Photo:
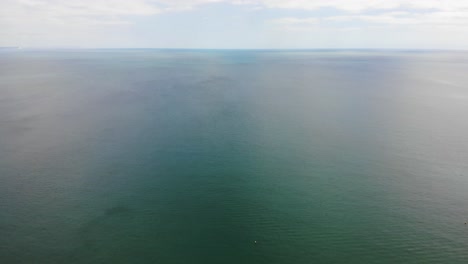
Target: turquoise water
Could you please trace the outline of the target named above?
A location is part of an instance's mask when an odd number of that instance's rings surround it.
[[[175,51],[153,50],[95,50],[29,51],[0,51],[0,263],[468,263],[468,183],[468,52],[307,51]]]

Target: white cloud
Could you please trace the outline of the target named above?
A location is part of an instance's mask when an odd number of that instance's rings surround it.
[[[40,26],[57,25],[87,25],[104,24],[108,25],[125,24],[130,23],[123,17],[135,15],[139,16],[144,15],[152,15],[160,13],[161,9],[145,0],[134,0],[130,1],[122,0],[114,0],[110,1],[102,0],[81,0],[77,1],[53,0],[2,0],[2,5],[0,11],[0,26],[7,27],[29,26],[36,28]]]
[[[317,18],[312,17],[310,18],[301,18],[289,17],[285,17],[283,18],[276,19],[269,21],[273,24],[284,30],[291,31],[305,31],[316,28],[319,24],[320,20]]]
[[[468,0],[462,0],[294,0],[1,0],[0,15],[0,36],[6,36],[14,42],[22,36],[31,35],[36,35],[63,36],[74,35],[77,40],[81,31],[83,39],[94,32],[97,37],[108,28],[122,28],[131,26],[135,21],[134,17],[149,16],[172,12],[184,12],[196,9],[200,9],[207,5],[219,3],[248,7],[249,10],[267,10],[271,9],[312,11],[324,8],[333,8],[339,10],[344,15],[336,16],[327,16],[323,13],[320,18],[314,17],[292,17],[278,18],[271,21],[270,25],[291,30],[326,27],[335,25],[337,29],[351,28],[355,29],[371,27],[442,28],[468,31]]]
[[[313,10],[326,7],[355,12],[359,12],[371,9],[375,9],[379,10],[386,9],[393,9],[401,7],[416,9],[437,9],[445,11],[453,11],[463,9],[468,9],[468,1],[464,0],[385,0],[315,0],[317,1],[309,0],[238,0],[229,2],[240,4],[238,3],[262,6],[266,8],[294,9],[309,10]]]
[[[319,19],[315,17],[297,18],[293,18],[289,17],[271,20],[275,24],[279,24],[283,29],[286,24],[288,29],[296,28],[305,29],[308,24],[310,29],[317,28],[317,23],[321,26],[330,26],[332,23],[341,22],[340,26],[345,27],[344,23],[360,22],[361,29],[380,27],[387,27],[426,28],[437,28],[468,31],[468,1],[450,0],[443,1],[439,0],[415,0],[411,1],[405,0],[386,1],[380,0],[362,0],[352,1],[340,0],[318,1],[308,1],[294,0],[288,1],[266,0],[252,0],[252,2],[261,2],[265,7],[274,8],[287,8],[316,9],[326,7],[331,7],[344,11],[346,15],[322,17]],[[352,26],[356,29],[356,24]],[[367,12],[371,10],[375,12]]]
[[[22,19],[27,18],[30,20],[34,18],[40,19],[66,19],[70,22],[74,22],[77,17],[93,17],[94,20],[101,20],[105,23],[114,21],[123,20],[125,16],[141,16],[154,15],[162,12],[166,12],[188,10],[208,4],[219,3],[226,3],[236,5],[246,5],[258,8],[292,9],[303,10],[313,10],[328,7],[350,12],[357,13],[367,10],[386,10],[399,8],[420,9],[432,9],[442,12],[448,12],[447,15],[457,15],[457,12],[463,12],[468,10],[468,1],[464,0],[395,0],[391,1],[387,0],[318,0],[314,1],[310,0],[2,0],[2,5],[0,11],[0,24],[6,20],[20,24]]]
[[[375,27],[376,25],[385,26],[399,26],[410,27],[441,28],[464,29],[468,30],[468,12],[454,12],[440,11],[438,12],[419,13],[401,12],[390,12],[374,15],[368,15],[356,14],[336,16],[331,16],[319,19],[314,17],[310,18],[291,18],[289,17],[272,20],[272,22],[282,25],[303,25],[312,24],[316,25],[318,23],[324,25],[335,22],[343,23],[358,22],[364,22],[369,27]]]
[[[2,15],[8,14],[10,11],[21,9],[33,13],[45,12],[51,15],[91,15],[108,16],[131,15],[151,15],[166,11],[183,10],[191,9],[203,5],[217,3],[226,3],[236,5],[248,5],[266,8],[312,10],[327,7],[348,11],[358,12],[371,9],[392,9],[402,7],[416,9],[437,9],[441,11],[447,11],[468,10],[468,1],[464,0],[395,0],[391,1],[387,0],[284,0],[130,0],[20,0],[2,0]]]
[[[281,18],[272,20],[273,23],[280,25],[294,25],[303,24],[308,25],[315,24],[319,22],[319,19],[317,18],[302,18],[288,17],[284,17],[286,18]]]

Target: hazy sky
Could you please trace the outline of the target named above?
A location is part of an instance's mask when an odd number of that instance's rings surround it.
[[[0,0],[0,46],[47,47],[117,47],[194,48],[415,48],[468,49],[468,0],[306,0]]]

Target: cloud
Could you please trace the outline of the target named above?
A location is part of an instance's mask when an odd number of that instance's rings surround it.
[[[456,30],[468,30],[468,1],[448,0],[444,1],[436,0],[415,0],[411,1],[405,0],[386,1],[376,0],[365,0],[349,1],[341,0],[319,1],[307,1],[295,0],[287,1],[265,0],[252,0],[251,2],[261,3],[264,7],[271,8],[296,9],[309,10],[328,7],[337,9],[342,11],[345,15],[336,15],[316,17],[307,17],[295,18],[289,17],[274,19],[271,22],[284,28],[313,29],[320,27],[349,27],[350,23],[353,28],[359,28],[364,29],[368,28],[385,27],[428,28],[438,28]]]
[[[78,23],[86,21],[94,21],[94,23],[111,23],[109,24],[123,23],[122,16],[137,15],[152,15],[160,13],[161,9],[144,0],[134,0],[130,1],[122,0],[112,0],[114,1],[97,0],[63,1],[57,0],[4,0],[0,14],[1,18],[0,22],[11,24],[17,23],[22,24],[32,22],[41,24],[57,22]]]
[[[339,26],[352,23],[354,25],[356,22],[361,23],[361,28],[375,28],[375,26],[415,28],[435,28],[457,29],[468,30],[468,12],[450,12],[442,11],[422,13],[416,13],[397,11],[399,12],[390,12],[371,15],[357,14],[333,16],[324,17],[319,19],[315,17],[299,18],[286,17],[270,21],[277,25],[291,27],[297,26],[303,28],[308,25],[310,29],[315,28],[319,24],[322,26],[331,26],[335,23],[339,23]]]
[[[165,12],[184,11],[189,10],[209,4],[222,3],[236,5],[244,5],[257,8],[272,9],[313,10],[323,8],[332,8],[348,12],[359,13],[368,10],[388,10],[402,8],[418,10],[422,9],[439,11],[441,16],[450,14],[455,15],[468,10],[468,1],[464,0],[395,0],[391,1],[385,0],[270,0],[130,0],[75,0],[71,1],[63,0],[2,0],[2,7],[0,11],[0,23],[7,21],[21,23],[21,19],[31,20],[35,18],[39,20],[61,20],[66,19],[69,23],[82,22],[84,17],[90,18],[96,22],[101,19],[102,23],[116,24],[120,21],[123,22],[127,16],[145,16],[154,15]]]
[[[441,28],[457,30],[468,30],[468,12],[451,12],[443,11],[441,12],[434,12],[418,14],[399,15],[391,14],[386,14],[379,16],[359,16],[353,19],[364,21],[371,23],[376,23],[397,26],[403,26],[417,28],[432,28],[434,29]]]
[[[391,0],[393,1],[385,0],[318,0],[314,1],[310,0],[239,0],[237,1],[231,1],[232,3],[262,6],[266,8],[289,9],[312,10],[323,8],[333,8],[346,11],[357,12],[361,12],[367,10],[384,10],[400,8],[419,9],[436,9],[446,11],[453,11],[463,9],[468,9],[468,1],[462,0]]]
[[[22,27],[30,26],[31,28],[46,27],[53,25],[83,26],[98,25],[123,25],[132,23],[130,18],[137,16],[150,16],[168,12],[185,11],[193,9],[202,5],[220,2],[227,2],[224,0],[2,0],[0,11],[0,29]]]
[[[95,33],[97,39],[100,34],[117,29],[124,29],[131,28],[134,23],[138,23],[138,17],[148,17],[171,13],[177,13],[182,14],[203,8],[208,5],[218,4],[231,5],[261,12],[271,11],[277,17],[266,24],[273,28],[278,28],[291,30],[298,29],[302,30],[313,29],[341,29],[352,28],[353,30],[374,27],[436,28],[452,29],[460,31],[468,31],[468,1],[463,0],[332,0],[1,0],[0,17],[0,35],[6,36],[15,41],[21,36],[28,35],[56,35],[58,40],[59,35],[73,36],[78,40],[78,32]],[[324,8],[337,10],[335,12],[320,12]],[[300,17],[291,17],[298,10],[302,11]],[[310,13],[309,17],[303,17],[309,11],[319,11]],[[280,18],[282,13],[288,16]],[[319,17],[311,16],[320,13]],[[83,34],[82,38],[89,37]]]
[[[315,28],[319,24],[320,20],[317,18],[312,17],[308,18],[283,17],[285,18],[274,19],[270,21],[273,24],[283,30],[292,31],[306,31]]]
[[[303,24],[307,25],[316,24],[320,21],[318,20],[320,19],[312,17],[310,18],[302,18],[288,17],[284,17],[286,18],[281,18],[272,20],[273,23],[280,25],[294,25]]]

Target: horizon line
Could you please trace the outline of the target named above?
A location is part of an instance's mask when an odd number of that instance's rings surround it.
[[[404,51],[433,52],[438,51],[442,52],[446,51],[457,52],[468,52],[468,49],[459,49],[437,48],[184,48],[152,47],[33,47],[11,46],[0,46],[0,50],[151,50],[194,51]]]

